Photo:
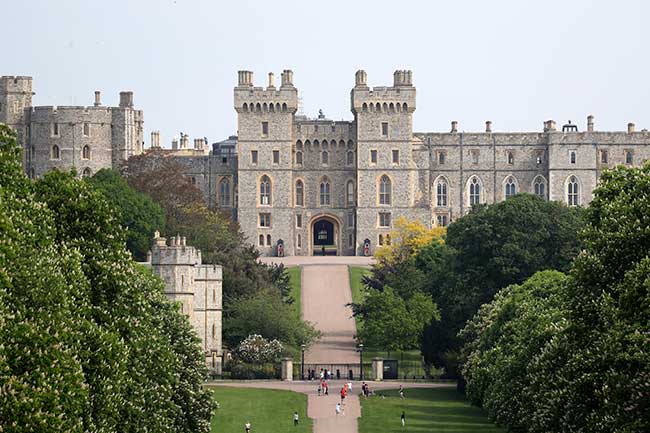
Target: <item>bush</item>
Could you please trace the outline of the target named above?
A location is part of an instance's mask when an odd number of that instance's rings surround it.
[[[232,379],[252,380],[257,379],[280,379],[280,369],[278,363],[253,364],[241,362],[237,362],[230,367],[231,375]]]

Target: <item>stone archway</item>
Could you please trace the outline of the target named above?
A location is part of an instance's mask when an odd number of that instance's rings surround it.
[[[322,214],[313,217],[309,223],[309,255],[321,255],[324,247],[326,255],[341,255],[341,225],[339,220],[334,215]]]

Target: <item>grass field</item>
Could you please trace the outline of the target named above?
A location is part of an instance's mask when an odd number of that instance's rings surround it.
[[[397,390],[379,391],[378,394],[383,394],[387,398],[372,397],[366,400],[362,399],[362,416],[359,420],[359,433],[384,433],[405,432],[434,433],[443,432],[466,433],[502,433],[506,431],[489,422],[484,413],[479,409],[470,405],[461,394],[457,393],[454,388],[412,389],[406,388],[404,401],[399,398]],[[405,411],[406,427],[402,428],[400,419],[401,412]]]
[[[307,416],[307,399],[306,395],[289,391],[239,388],[218,387],[214,389],[214,397],[220,403],[220,408],[216,410],[212,422],[212,433],[236,433],[243,432],[245,422],[251,422],[252,432],[269,433],[312,433],[312,422]],[[294,410],[298,412],[300,419],[299,425],[294,428],[292,419]]]
[[[349,274],[352,299],[352,303],[361,303],[364,298],[364,291],[365,289],[362,280],[363,276],[370,273],[370,269],[365,267],[349,266]],[[358,318],[355,318],[357,330],[361,329],[362,323]]]
[[[292,306],[297,318],[300,319],[301,317],[301,267],[290,267],[286,269],[289,273],[291,285],[291,295],[294,300],[294,302]]]

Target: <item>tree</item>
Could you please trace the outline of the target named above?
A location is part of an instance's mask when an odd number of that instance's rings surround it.
[[[482,306],[478,312],[467,324],[460,334],[465,344],[462,351],[463,377],[467,381],[466,394],[472,402],[486,410],[490,419],[512,431],[525,432],[539,403],[531,389],[531,381],[533,360],[553,337],[567,324],[566,293],[567,276],[557,271],[544,271],[536,274],[520,285],[513,285],[499,291],[493,301]]]
[[[396,294],[392,288],[386,286],[383,291],[371,290],[363,304],[354,306],[354,313],[362,318],[363,326],[356,337],[369,347],[381,348],[388,351],[407,350],[418,347],[423,329],[432,320],[437,320],[436,307],[429,296],[418,291],[406,300]]]
[[[426,289],[433,297],[441,312],[441,320],[433,323],[426,331],[423,351],[426,359],[438,366],[445,365],[445,353],[459,350],[460,344],[457,334],[477,311],[481,305],[490,302],[499,290],[512,284],[519,284],[536,272],[548,269],[567,271],[573,258],[579,253],[581,245],[577,235],[583,224],[583,210],[576,208],[569,208],[559,203],[547,201],[531,194],[519,194],[505,201],[485,206],[475,206],[470,212],[450,225],[446,233],[444,252],[438,249],[432,257],[420,257],[418,261],[428,283]],[[430,255],[433,251],[429,249],[422,249],[421,256]]]
[[[126,229],[126,242],[127,248],[137,260],[144,261],[152,243],[154,231],[164,231],[165,225],[165,216],[161,207],[144,194],[130,187],[118,172],[108,169],[102,169],[93,176],[85,180],[91,184],[98,190],[102,192],[112,208],[117,211],[119,224]]]

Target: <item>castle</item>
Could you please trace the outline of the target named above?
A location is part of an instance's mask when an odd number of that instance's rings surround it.
[[[89,167],[80,174],[90,174],[102,167],[116,167],[131,155],[143,152],[176,159],[210,206],[231,212],[248,238],[263,255],[372,254],[377,247],[390,243],[390,234],[394,221],[400,217],[420,221],[427,226],[444,226],[467,212],[475,204],[498,202],[522,191],[572,206],[588,205],[602,170],[619,164],[638,165],[650,158],[650,131],[637,131],[631,122],[623,132],[596,131],[593,115],[588,117],[584,132],[570,122],[559,128],[554,120],[547,120],[539,132],[495,132],[489,120],[483,132],[463,132],[455,120],[449,132],[413,132],[412,118],[416,108],[416,94],[411,71],[395,70],[392,86],[368,87],[366,71],[357,71],[350,98],[353,121],[331,121],[321,114],[314,120],[298,113],[298,91],[293,82],[293,71],[284,70],[277,88],[273,73],[269,74],[267,87],[254,87],[252,71],[239,71],[233,99],[238,123],[237,135],[212,145],[211,151],[205,139],[195,139],[193,149],[186,134],[173,142],[171,149],[161,149],[159,132],[152,132],[151,149],[142,150],[142,112],[132,109],[132,93],[122,93],[119,107],[105,108],[97,102],[95,107],[31,107],[31,79],[24,77],[3,77],[0,92],[0,121],[14,126],[22,137],[27,173],[37,176],[54,167]],[[67,126],[80,139],[86,119],[97,111],[108,113],[103,124],[108,125],[101,140],[92,134],[75,144],[74,134],[63,132]],[[101,159],[94,160],[94,139],[101,148]],[[90,158],[82,159],[84,146],[89,146]]]
[[[180,236],[172,237],[168,246],[166,239],[162,237],[156,232],[153,246],[147,257],[147,262],[143,264],[151,268],[153,273],[165,281],[165,292],[168,298],[179,303],[181,312],[187,315],[201,342],[207,365],[212,374],[221,374],[222,366],[222,267],[218,265],[207,265],[202,263],[200,250],[186,244],[186,239]]]

